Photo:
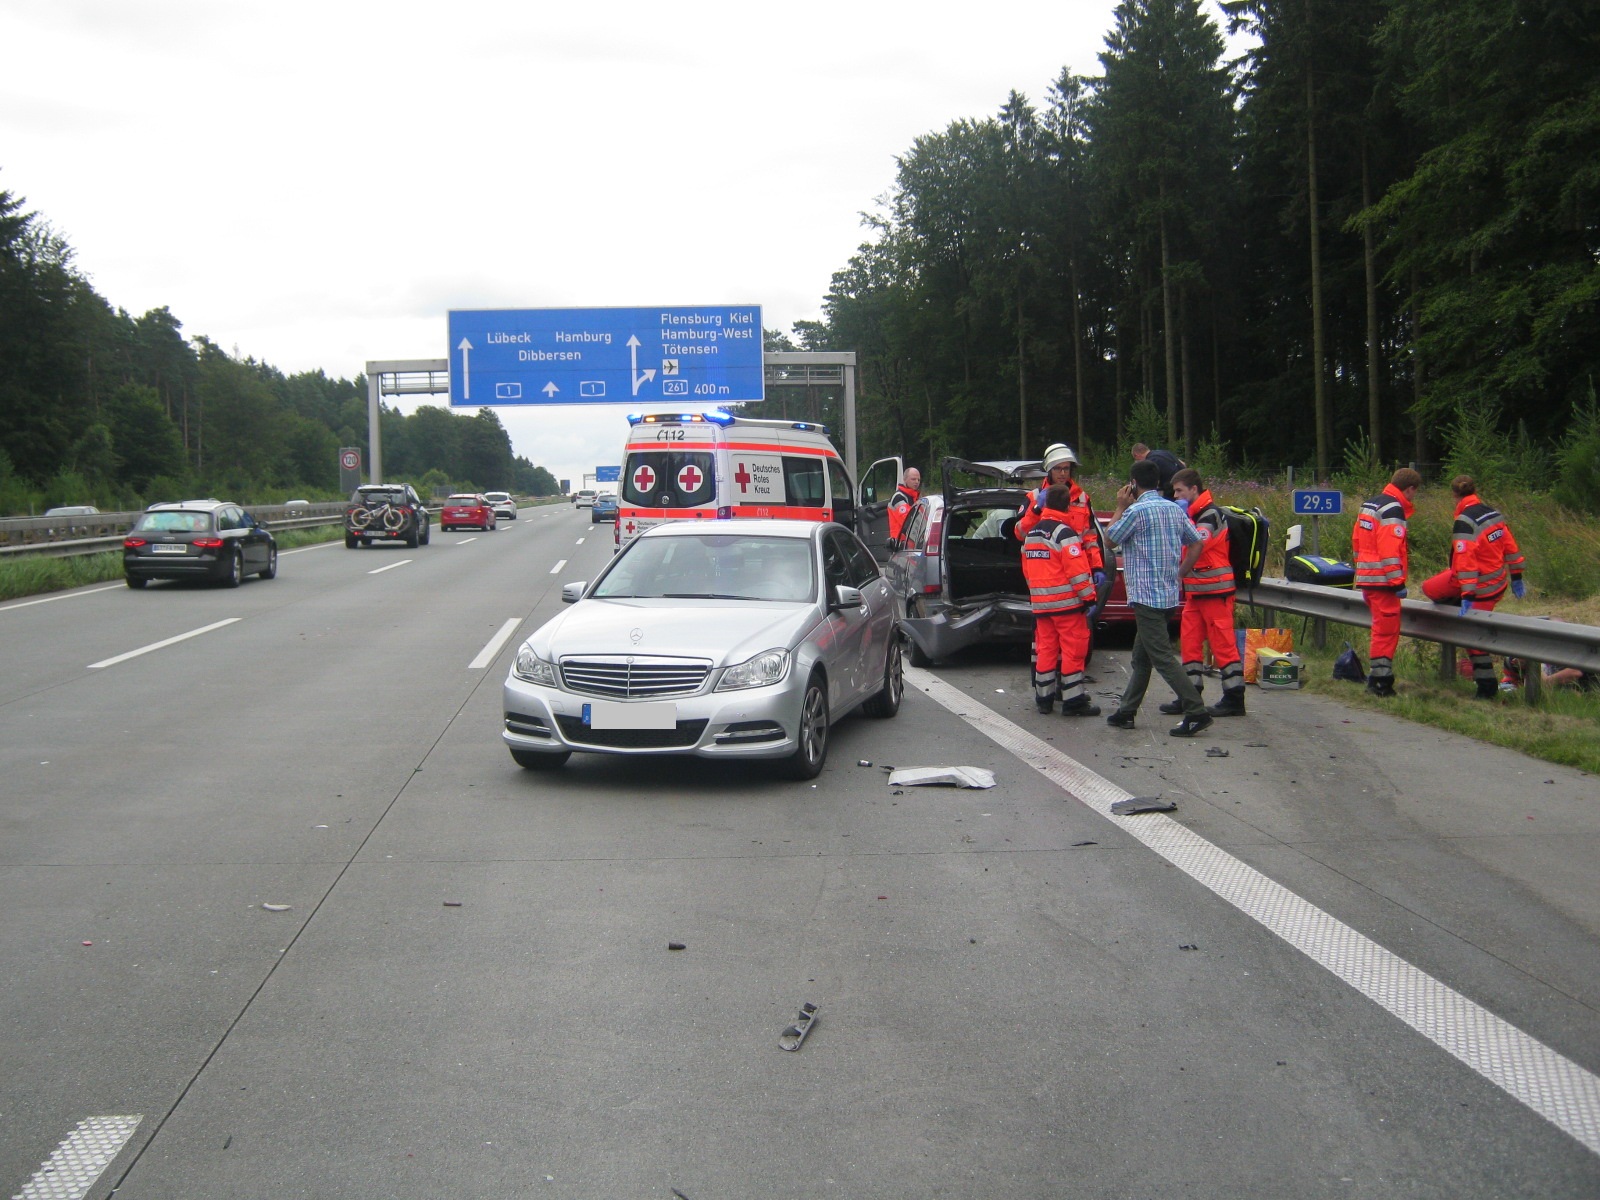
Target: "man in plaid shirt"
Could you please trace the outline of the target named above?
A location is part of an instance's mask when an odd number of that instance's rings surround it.
[[[1117,507],[1106,536],[1122,551],[1125,589],[1137,623],[1129,680],[1116,711],[1106,719],[1111,726],[1132,729],[1153,667],[1173,689],[1184,708],[1181,722],[1170,730],[1172,736],[1191,737],[1214,722],[1178,657],[1167,631],[1169,613],[1180,605],[1181,579],[1191,571],[1206,543],[1181,507],[1160,496],[1160,469],[1148,459],[1133,463],[1130,482],[1118,492]]]

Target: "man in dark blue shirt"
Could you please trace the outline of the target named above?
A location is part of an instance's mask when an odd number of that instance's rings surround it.
[[[1159,482],[1158,489],[1161,495],[1169,500],[1175,499],[1171,481],[1176,472],[1187,465],[1170,451],[1159,448],[1153,449],[1142,443],[1136,443],[1132,448],[1132,455],[1135,462],[1149,461],[1155,464],[1159,473]]]

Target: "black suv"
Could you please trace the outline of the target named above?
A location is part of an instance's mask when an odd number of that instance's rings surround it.
[[[430,514],[410,484],[362,484],[352,495],[346,511],[345,546],[351,549],[371,545],[375,542],[402,542],[412,548],[429,543],[431,535]]]
[[[245,575],[256,574],[267,580],[277,576],[278,548],[273,534],[235,503],[206,499],[152,505],[137,519],[124,540],[124,568],[127,587],[142,588],[152,579],[203,578],[236,588]]]

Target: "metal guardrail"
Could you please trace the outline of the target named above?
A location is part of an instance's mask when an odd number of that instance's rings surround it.
[[[67,516],[0,519],[0,558],[28,555],[63,557],[107,552],[118,548],[140,512],[124,512]],[[346,504],[336,501],[294,506],[280,505],[246,506],[247,510],[270,529],[283,530],[334,524],[342,522]]]
[[[1463,617],[1455,607],[1407,599],[1401,602],[1401,635],[1436,642],[1447,648],[1470,646],[1504,656],[1520,658],[1530,664],[1524,675],[1530,695],[1538,694],[1539,664],[1545,663],[1600,674],[1600,628],[1509,614],[1472,612]],[[1361,595],[1354,590],[1265,579],[1253,586],[1239,590],[1236,601],[1271,611],[1278,610],[1354,626],[1370,626],[1370,613]],[[1448,672],[1449,662],[1441,666]]]

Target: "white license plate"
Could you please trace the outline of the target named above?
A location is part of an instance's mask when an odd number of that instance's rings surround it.
[[[675,702],[622,703],[598,701],[583,704],[583,722],[596,730],[639,729],[667,730],[676,728],[677,719]]]
[[[154,544],[151,548],[153,553],[158,554],[174,554],[181,555],[186,553],[188,549],[187,545],[179,544]]]

